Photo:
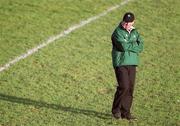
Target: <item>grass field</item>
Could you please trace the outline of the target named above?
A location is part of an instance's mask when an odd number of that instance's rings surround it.
[[[0,73],[0,126],[75,126],[180,126],[180,107],[179,82],[180,74],[179,70],[180,48],[179,42],[180,38],[178,34],[180,30],[179,24],[180,18],[179,0],[134,0],[101,18],[75,31],[51,44],[29,57],[20,61],[8,69]],[[118,0],[58,0],[0,0],[0,27],[1,31],[0,42],[0,66],[31,49],[39,44],[50,36],[57,34],[71,26],[80,22],[80,21],[96,15],[102,12],[106,9],[122,2]],[[134,99],[132,111],[139,121],[129,122],[125,120],[116,120],[111,117],[111,109],[116,83],[111,60],[111,44],[110,37],[125,11],[133,11],[136,16],[136,27],[143,36],[145,43],[144,51],[141,55],[141,62],[138,68]]]

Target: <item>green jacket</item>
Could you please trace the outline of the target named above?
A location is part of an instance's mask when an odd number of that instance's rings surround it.
[[[142,52],[143,48],[143,41],[140,36],[136,29],[134,28],[132,29],[130,33],[126,30],[120,25],[114,30],[114,31],[111,38],[112,40],[112,47],[113,45],[112,52],[112,57],[113,67],[121,66],[126,65],[138,65],[139,63],[139,53]]]

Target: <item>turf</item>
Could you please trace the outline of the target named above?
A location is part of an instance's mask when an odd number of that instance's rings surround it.
[[[117,126],[121,125],[126,126],[176,126],[180,125],[179,94],[179,49],[178,40],[180,39],[178,35],[179,31],[178,24],[180,16],[178,4],[180,4],[178,0],[173,1],[169,0],[164,1],[162,0],[137,0],[129,3],[123,7],[79,29],[74,32],[42,49],[38,52],[27,58],[17,63],[9,69],[0,73],[0,124],[7,126],[23,125],[30,126],[44,125],[75,126]],[[136,27],[143,36],[145,43],[145,47],[144,51],[141,55],[141,62],[138,68],[133,107],[132,112],[137,116],[138,121],[129,122],[125,120],[116,120],[111,117],[111,107],[115,89],[115,78],[111,60],[111,44],[110,37],[113,30],[116,27],[124,13],[130,10],[136,14]],[[14,55],[18,55],[26,50],[26,46],[20,45],[24,49],[19,49],[15,40],[10,47],[6,45],[4,48]],[[98,1],[99,5],[102,9],[96,12],[96,10],[86,17],[95,15],[116,2],[104,1]],[[32,40],[27,39],[30,47],[37,44],[34,40],[39,38],[35,35],[37,34],[22,32],[23,36],[29,36]],[[41,39],[53,33],[57,33],[59,29],[66,29],[66,27],[60,28],[61,22],[58,28],[52,28],[44,30],[39,28],[46,33]],[[80,9],[88,9],[90,0],[85,2],[81,5],[77,1],[77,5],[80,13],[85,13]],[[10,59],[11,57],[10,53],[5,56],[5,53],[1,53],[1,63]],[[76,14],[70,23],[66,26],[71,26],[71,23],[77,22],[83,18]],[[39,17],[39,22],[46,20],[53,22],[53,20],[46,17],[42,18]],[[41,4],[49,5],[48,2],[55,2],[55,0],[44,1]],[[13,40],[8,34],[3,36],[8,40]],[[40,27],[44,25],[42,23],[33,22]],[[64,6],[68,7],[69,0],[65,2]],[[91,2],[91,7],[94,8],[95,3]],[[65,22],[65,16],[59,21]],[[1,38],[3,45],[7,42]],[[37,4],[37,1],[31,1],[32,4]],[[20,52],[10,52],[15,49]],[[76,8],[73,4],[70,8]],[[21,37],[16,37],[21,41]],[[26,4],[26,1],[21,2]],[[13,21],[15,26],[16,22]]]
[[[33,0],[0,0],[0,22],[1,32],[0,45],[1,43],[0,49],[0,53],[3,54],[0,58],[0,65],[4,64],[11,59],[23,53],[28,49],[30,49],[46,40],[50,36],[57,34],[71,26],[78,23],[82,20],[85,20],[90,17],[96,15],[109,7],[121,2],[117,0],[110,1],[112,0],[92,0],[94,1],[88,0],[84,1],[80,0],[75,0],[77,1],[71,0]]]

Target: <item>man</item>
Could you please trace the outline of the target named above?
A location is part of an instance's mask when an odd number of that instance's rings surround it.
[[[118,84],[116,92],[114,98],[112,109],[112,113],[115,118],[118,119],[120,118],[129,120],[136,119],[136,118],[131,115],[130,110],[132,104],[133,98],[133,93],[135,81],[136,69],[137,66],[139,61],[139,53],[142,52],[143,48],[143,42],[139,34],[135,28],[133,26],[135,18],[134,14],[130,12],[124,13],[123,20],[119,25],[114,31],[111,38],[112,40],[112,60],[115,73]]]

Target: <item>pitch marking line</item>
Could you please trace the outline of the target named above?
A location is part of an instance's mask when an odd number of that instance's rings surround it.
[[[24,59],[29,56],[38,51],[39,51],[39,49],[43,48],[50,44],[50,43],[54,42],[59,39],[67,35],[73,31],[84,26],[85,25],[90,23],[95,20],[97,20],[97,19],[106,15],[110,12],[126,4],[130,1],[133,1],[131,0],[126,0],[122,2],[118,5],[112,7],[97,15],[98,16],[91,17],[86,20],[80,22],[80,23],[70,27],[66,30],[62,32],[61,33],[50,37],[41,44],[36,47],[29,50],[27,50],[27,52],[21,55],[10,61],[1,67],[0,68],[0,72],[1,72],[7,69],[11,66],[23,59]]]

